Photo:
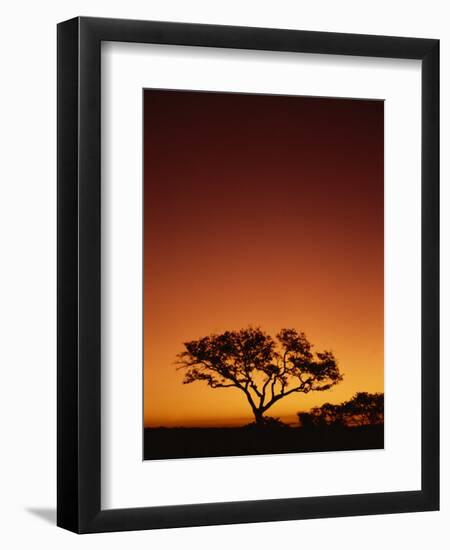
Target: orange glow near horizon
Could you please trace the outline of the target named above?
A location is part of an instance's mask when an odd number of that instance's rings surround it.
[[[144,94],[144,426],[217,426],[246,424],[254,419],[243,394],[236,388],[212,389],[202,382],[183,385],[183,371],[176,370],[176,357],[183,349],[183,342],[228,330],[259,326],[274,337],[281,328],[295,328],[306,333],[316,351],[333,350],[345,380],[329,391],[289,395],[266,413],[288,422],[296,422],[296,413],[327,402],[341,403],[359,391],[384,392],[384,180],[384,103],[379,101],[147,90]]]

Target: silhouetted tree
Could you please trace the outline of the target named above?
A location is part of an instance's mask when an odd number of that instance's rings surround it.
[[[351,400],[344,403],[343,406],[343,414],[348,423],[355,425],[379,424],[384,422],[384,393],[376,393],[372,394],[365,392],[358,392]]]
[[[316,421],[316,419],[312,413],[303,411],[298,413],[297,414],[301,427],[305,429],[310,430],[316,427],[317,426]]]
[[[184,343],[185,350],[178,355],[178,368],[187,369],[183,383],[187,384],[198,381],[204,381],[212,388],[237,388],[243,393],[251,408],[257,424],[261,425],[267,422],[266,412],[280,400],[292,394],[328,390],[343,379],[332,351],[312,352],[312,346],[303,332],[298,332],[294,329],[282,329],[276,336],[276,340],[259,328],[248,328],[216,334]]]
[[[365,392],[359,392],[351,399],[341,404],[334,404],[326,403],[320,407],[314,407],[308,412],[299,412],[298,417],[301,425],[307,428],[325,426],[335,426],[339,425],[352,426],[358,426],[382,424],[384,421],[384,393],[378,393],[372,394]]]
[[[341,405],[335,405],[328,403],[326,403],[320,407],[314,407],[308,412],[302,412],[298,413],[299,420],[302,426],[309,427],[319,427],[344,424],[344,422]]]

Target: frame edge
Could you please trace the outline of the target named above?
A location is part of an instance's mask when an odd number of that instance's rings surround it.
[[[79,32],[78,18],[58,24],[57,29],[57,208],[57,406],[57,525],[75,532],[79,531],[78,410],[78,221],[78,60]]]

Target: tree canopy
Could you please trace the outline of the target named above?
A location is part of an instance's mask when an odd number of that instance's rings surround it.
[[[294,329],[282,329],[274,338],[259,328],[249,327],[243,329],[214,334],[184,343],[184,350],[178,356],[178,368],[185,369],[184,385],[199,381],[206,382],[210,388],[237,388],[243,393],[251,408],[257,424],[263,424],[268,421],[264,414],[276,403],[289,395],[314,391],[326,391],[341,381],[343,377],[339,370],[336,358],[331,351],[313,352],[313,347],[304,334]]]

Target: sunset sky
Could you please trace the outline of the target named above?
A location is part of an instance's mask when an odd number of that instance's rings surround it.
[[[304,331],[316,350],[332,349],[346,379],[330,391],[292,395],[278,402],[267,414],[293,423],[297,412],[328,401],[337,403],[350,398],[356,391],[383,391],[383,255],[383,211],[384,103],[380,101],[148,90],[144,94],[144,426],[205,426],[242,424],[254,420],[244,396],[237,388],[211,389],[203,381],[183,386],[183,372],[175,369],[176,355],[183,350],[183,342],[226,330],[258,325],[273,336],[283,327]]]

